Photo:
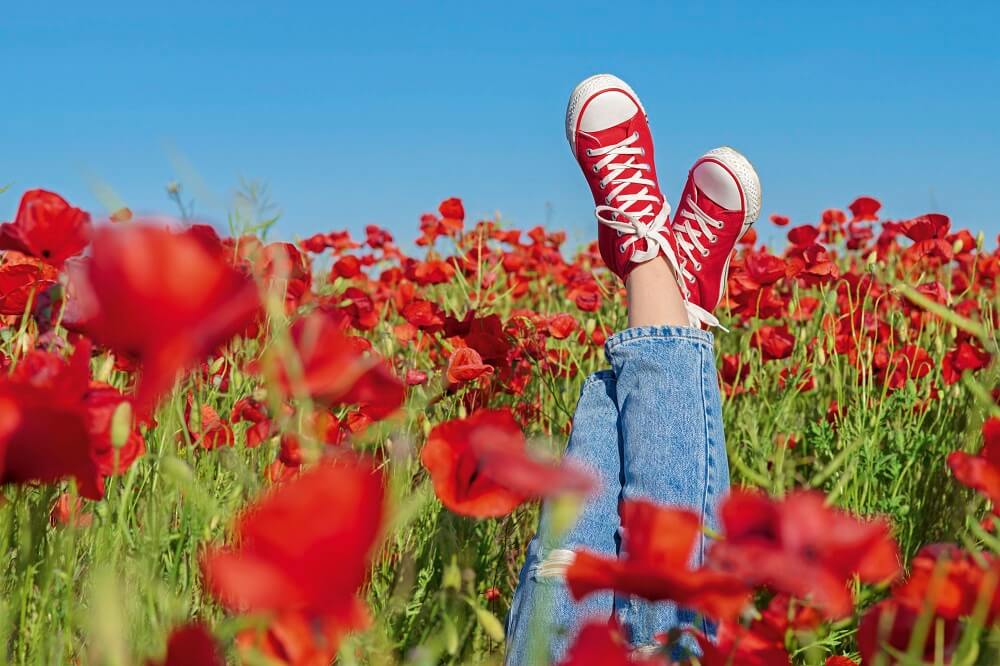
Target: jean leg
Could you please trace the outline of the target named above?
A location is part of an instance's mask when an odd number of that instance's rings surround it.
[[[580,547],[608,556],[618,556],[620,518],[618,510],[621,488],[621,441],[618,431],[618,411],[615,398],[615,377],[611,371],[602,371],[590,376],[585,382],[576,409],[565,457],[595,472],[600,480],[600,489],[587,500],[576,523],[562,536],[552,535],[553,507],[547,504],[542,507],[539,529],[529,545],[527,555],[512,602],[507,631],[508,639],[506,665],[511,666],[532,666],[537,663],[555,663],[561,660],[582,625],[594,618],[609,619],[613,613],[614,595],[609,590],[595,593],[577,602],[572,600],[561,573],[567,563],[568,550]]]
[[[623,449],[623,499],[643,498],[667,505],[696,510],[706,525],[718,530],[718,503],[729,486],[729,474],[722,422],[721,402],[711,334],[696,328],[663,326],[630,328],[613,336],[606,342],[606,351],[617,378],[616,392]],[[670,602],[651,603],[637,598],[617,598],[615,606],[635,646],[652,645],[656,636],[670,629],[692,624],[695,614]],[[703,534],[693,553],[691,566],[702,565],[708,538]]]

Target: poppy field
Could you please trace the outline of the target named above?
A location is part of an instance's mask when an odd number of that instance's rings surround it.
[[[421,217],[414,251],[404,251],[387,230],[368,225],[363,235],[332,229],[295,242],[269,241],[266,226],[233,215],[227,236],[191,219],[135,219],[126,208],[99,220],[47,190],[0,196],[12,218],[0,226],[0,629],[0,663],[204,666],[219,664],[501,664],[504,621],[542,499],[553,502],[558,524],[569,525],[595,481],[587,471],[559,459],[583,380],[606,365],[602,344],[627,324],[619,285],[602,265],[596,246],[572,248],[558,229],[515,229],[500,219],[470,220],[456,197]],[[618,627],[595,621],[580,633],[565,665],[1000,664],[1000,421],[997,336],[1000,254],[995,241],[959,228],[941,213],[902,220],[881,219],[879,201],[863,197],[807,222],[774,215],[758,224],[776,245],[745,236],[732,266],[715,339],[733,486],[704,566],[689,569],[691,547],[703,528],[694,514],[637,500],[621,505],[629,548],[619,561],[580,551],[564,576],[575,597],[599,590],[680,602],[719,626],[715,641],[690,628],[664,635],[661,653],[632,658]],[[677,642],[701,644],[700,654],[677,662]]]

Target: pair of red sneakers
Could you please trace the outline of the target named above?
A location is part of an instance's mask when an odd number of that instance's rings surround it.
[[[600,254],[609,268],[624,280],[633,267],[663,254],[671,267],[685,301],[691,326],[719,325],[712,312],[723,297],[734,247],[760,215],[761,190],[758,176],[747,159],[730,147],[711,150],[696,161],[689,173],[674,219],[670,219],[670,207],[657,182],[652,138],[643,106],[631,88],[617,77],[603,73],[582,81],[571,94],[566,116],[567,137],[595,198]]]

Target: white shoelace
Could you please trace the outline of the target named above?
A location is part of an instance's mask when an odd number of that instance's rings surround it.
[[[680,249],[687,256],[687,261],[680,268],[683,280],[694,283],[695,277],[688,269],[688,261],[698,272],[703,267],[698,259],[707,257],[711,251],[701,242],[703,238],[711,245],[719,240],[712,230],[721,230],[724,226],[723,222],[715,219],[701,209],[693,197],[688,196],[686,200],[687,207],[680,210],[673,229]],[[723,328],[717,319],[707,311],[700,307],[689,303],[689,314],[709,326],[716,326]]]
[[[622,251],[642,239],[648,239],[647,250],[635,252],[632,260],[640,263],[654,258],[662,250],[667,256],[676,273],[679,273],[678,261],[671,246],[663,232],[670,233],[667,227],[670,210],[669,204],[650,192],[657,184],[644,176],[644,172],[652,169],[650,164],[636,161],[636,156],[644,156],[644,148],[632,146],[640,136],[636,132],[618,143],[586,151],[589,157],[602,157],[593,167],[594,173],[607,172],[601,180],[601,189],[614,185],[605,197],[605,205],[597,206],[595,212],[598,222],[616,230],[619,236],[630,236],[620,244]],[[629,194],[622,193],[630,185],[638,185],[642,188],[637,192]],[[647,204],[639,210],[638,206],[643,203]],[[654,212],[658,205],[660,211]],[[628,177],[625,172],[632,172]]]
[[[690,302],[690,292],[686,282],[694,278],[681,263],[667,237],[673,231],[668,227],[670,204],[649,192],[657,183],[645,177],[643,172],[652,169],[649,163],[636,162],[636,156],[644,156],[644,148],[632,146],[639,138],[637,131],[618,143],[585,151],[589,157],[602,157],[593,167],[594,173],[608,169],[600,183],[602,189],[614,185],[605,197],[605,205],[596,206],[595,214],[598,222],[615,230],[619,236],[629,236],[620,246],[622,252],[640,240],[647,239],[647,248],[633,253],[632,261],[640,263],[653,259],[662,251],[675,274],[688,313],[691,326],[698,327],[703,323],[709,326],[720,326],[718,320],[704,309]],[[628,195],[622,192],[630,185],[641,185],[641,190]],[[642,209],[636,210],[637,205],[647,203]],[[656,205],[660,205],[659,211],[654,213]],[[624,177],[630,170],[632,175]]]

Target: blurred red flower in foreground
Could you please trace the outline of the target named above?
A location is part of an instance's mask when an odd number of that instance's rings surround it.
[[[704,666],[791,666],[791,659],[783,644],[783,636],[773,637],[759,633],[752,628],[747,628],[733,622],[722,622],[719,627],[716,638],[712,640],[700,633],[695,634],[703,653],[699,663]]]
[[[89,499],[100,499],[104,492],[104,483],[93,454],[88,413],[84,400],[89,378],[90,345],[80,345],[69,363],[65,363],[57,355],[41,352],[20,364],[13,375],[0,381],[0,483],[53,483],[68,477],[75,478],[80,495]]]
[[[750,600],[750,588],[737,578],[724,572],[705,569],[690,570],[689,563],[699,539],[703,538],[699,516],[690,510],[662,507],[647,501],[623,501],[621,509],[622,525],[625,536],[622,558],[608,558],[583,550],[578,550],[566,573],[567,584],[574,598],[579,599],[596,590],[609,589],[651,600],[672,600],[685,607],[705,612],[713,618],[735,618]]]
[[[843,512],[827,507],[822,493],[799,491],[777,501],[757,492],[734,491],[721,506],[721,518],[726,538],[714,544],[708,556],[711,566],[733,573],[752,585],[763,584],[814,604],[830,619],[850,615],[854,602],[846,583],[856,574],[863,582],[875,583],[895,578],[901,571],[900,556],[887,524],[883,520],[863,521]]]
[[[88,243],[90,231],[90,216],[85,212],[70,205],[57,194],[43,190],[38,189],[24,192],[14,221],[0,224],[0,249],[15,250],[42,260],[59,267],[67,258],[81,253]]]
[[[196,235],[147,226],[135,225],[100,229],[95,233],[91,257],[86,273],[76,271],[76,300],[66,321],[67,327],[81,329],[113,350],[136,358],[142,365],[142,375],[135,400],[140,411],[152,406],[158,396],[170,389],[179,371],[186,369],[246,328],[257,315],[260,306],[257,288],[253,281],[225,262],[220,252],[214,252]]]
[[[315,400],[327,406],[349,404],[358,404],[369,418],[378,419],[386,417],[401,405],[405,397],[405,386],[384,361],[363,349],[369,345],[366,341],[346,336],[333,316],[323,311],[318,311],[294,321],[290,331],[291,338],[300,361],[301,383],[279,358],[278,363],[279,381],[285,391],[293,395],[303,391]]]
[[[509,410],[478,410],[466,419],[459,419],[443,422],[432,429],[421,452],[421,461],[431,476],[436,494],[446,507],[458,514],[481,518],[506,515],[528,499],[550,496],[568,492],[587,493],[593,490],[596,482],[592,474],[567,462],[555,463],[536,460],[526,452],[524,436]]]
[[[331,462],[325,462],[278,486],[244,511],[234,527],[234,547],[209,549],[202,558],[202,567],[208,588],[228,609],[239,612],[264,612],[276,614],[276,622],[295,622],[298,616],[322,631],[321,641],[334,653],[341,634],[367,624],[367,614],[356,594],[365,580],[373,547],[381,530],[384,513],[384,479],[366,462],[347,457]]]
[[[959,451],[951,452],[948,457],[948,464],[957,480],[964,485],[980,492],[992,502],[994,512],[1000,511],[1000,418],[992,417],[984,422],[982,429],[984,444],[978,454],[974,455]]]
[[[209,631],[203,624],[196,622],[176,628],[171,632],[167,646],[167,652],[163,661],[147,660],[147,666],[224,666],[225,662],[219,652],[215,639]]]
[[[660,657],[651,657],[647,659],[632,656],[630,647],[620,627],[613,623],[595,620],[583,626],[559,666],[665,666],[666,662]]]

